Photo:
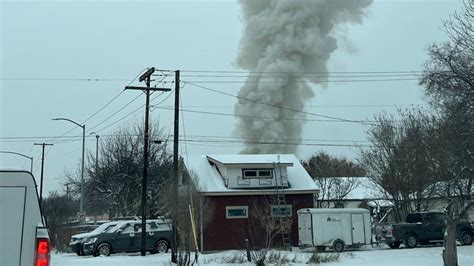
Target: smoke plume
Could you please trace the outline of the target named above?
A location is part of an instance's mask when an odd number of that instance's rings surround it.
[[[246,81],[238,93],[239,99],[234,110],[238,118],[234,134],[244,139],[246,146],[242,153],[258,154],[263,153],[296,153],[297,145],[292,144],[301,144],[303,122],[299,119],[305,119],[305,114],[292,110],[303,111],[305,102],[315,96],[308,82],[322,83],[327,80],[328,74],[326,65],[331,53],[337,49],[337,40],[333,35],[335,27],[347,23],[361,23],[372,0],[241,0],[242,17],[244,29],[236,62],[240,68],[250,71]],[[271,117],[275,119],[254,119],[249,116]],[[262,143],[270,143],[282,143],[277,145],[267,145]],[[279,106],[284,108],[276,108],[271,106]],[[312,75],[309,79],[308,73]]]

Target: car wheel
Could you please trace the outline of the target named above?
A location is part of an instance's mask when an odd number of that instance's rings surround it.
[[[110,245],[106,243],[101,243],[97,248],[97,252],[95,253],[99,256],[109,256],[111,254],[111,250],[112,250]]]
[[[166,253],[168,251],[169,247],[169,243],[165,240],[158,240],[155,244],[155,252],[158,253]]]
[[[393,243],[389,243],[388,246],[393,249],[395,249],[399,248],[400,244],[400,242],[391,242]]]
[[[336,240],[333,244],[333,249],[337,252],[339,253],[343,251],[344,249],[344,243],[340,240]]]
[[[405,246],[408,248],[415,248],[418,244],[418,240],[416,236],[417,235],[412,234],[408,234],[405,239]]]
[[[465,231],[464,230],[461,234],[460,239],[461,244],[464,245],[472,245],[472,236],[469,232]]]

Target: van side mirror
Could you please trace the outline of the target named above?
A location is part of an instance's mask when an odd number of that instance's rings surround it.
[[[124,229],[120,228],[118,229],[117,229],[116,233],[119,234],[121,234],[123,230]]]

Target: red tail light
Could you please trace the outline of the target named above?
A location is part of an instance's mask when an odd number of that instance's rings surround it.
[[[37,238],[36,258],[36,266],[49,266],[50,262],[50,248],[49,239],[43,238],[39,238],[38,240]]]
[[[396,230],[393,226],[391,230],[392,236],[394,236],[395,238]]]

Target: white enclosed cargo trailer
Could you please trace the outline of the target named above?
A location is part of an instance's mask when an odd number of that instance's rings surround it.
[[[306,208],[298,210],[298,233],[300,246],[314,246],[323,250],[327,247],[331,247],[338,252],[342,252],[346,246],[357,247],[364,245],[371,244],[372,235],[371,231],[370,212],[365,209],[356,208],[338,209]]]
[[[19,266],[27,265],[48,266],[50,263],[50,245],[48,232],[43,223],[36,186],[33,176],[29,172],[12,170],[0,170],[0,265]]]

